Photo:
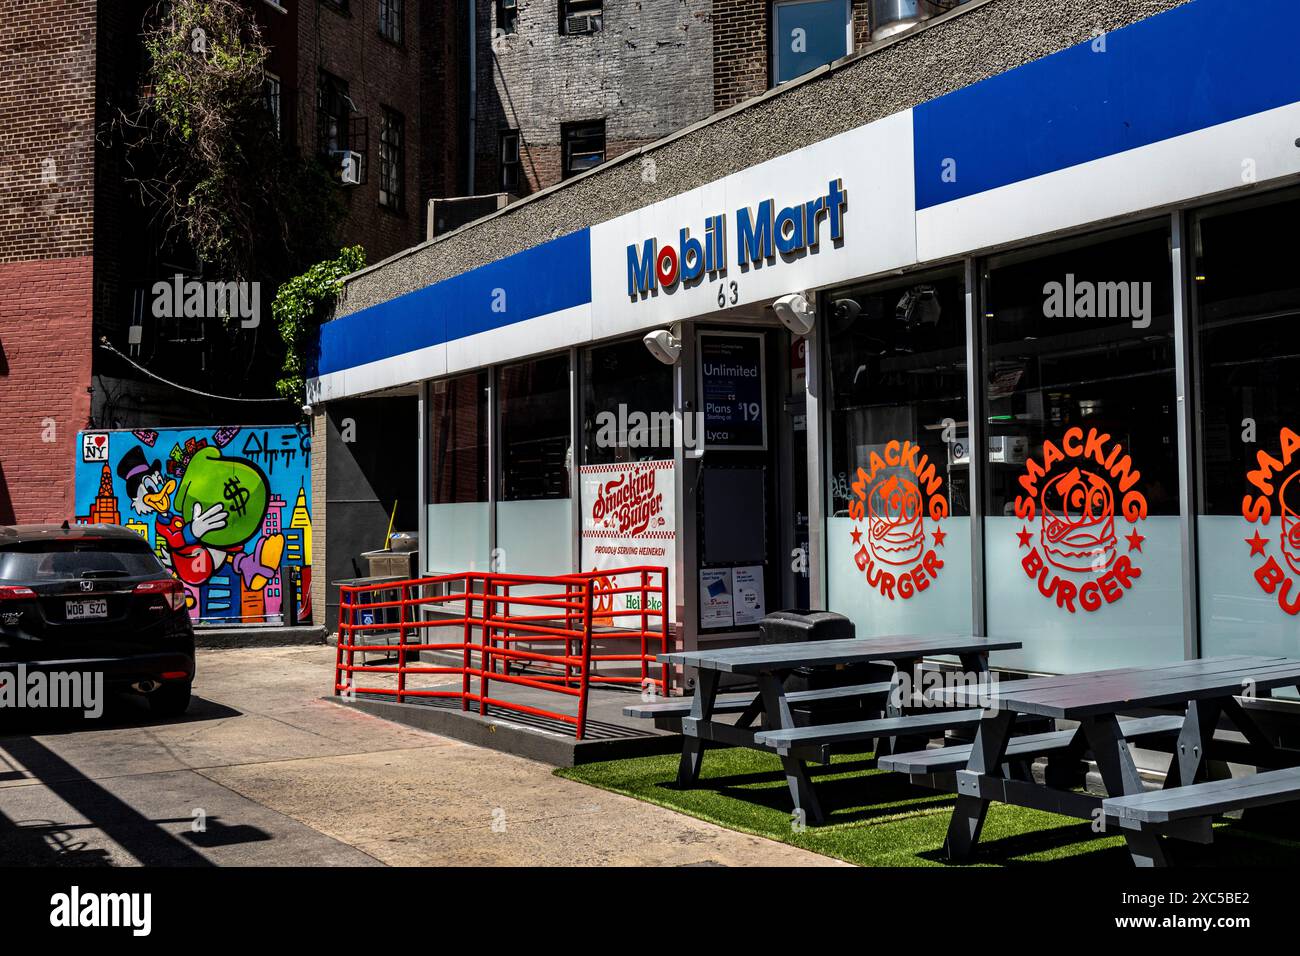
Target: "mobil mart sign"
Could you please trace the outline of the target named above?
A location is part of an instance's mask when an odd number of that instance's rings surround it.
[[[907,111],[798,150],[592,228],[591,237],[593,331],[596,338],[774,298],[787,293],[834,284],[913,264],[916,260],[911,112]]]

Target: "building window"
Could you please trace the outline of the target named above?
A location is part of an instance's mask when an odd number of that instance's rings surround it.
[[[404,0],[379,0],[379,18],[378,25],[381,36],[394,43],[399,44],[403,43],[404,11]]]
[[[401,113],[385,107],[381,109],[379,154],[380,174],[379,204],[400,213],[404,207],[405,164],[404,159],[404,119]]]
[[[605,160],[605,120],[597,120],[563,125],[561,130],[563,151],[563,178],[567,178],[600,165]]]
[[[982,463],[987,631],[1024,640],[1024,649],[1007,653],[1006,666],[1038,672],[1064,673],[1183,660],[1182,562],[1172,274],[1167,220],[991,258],[982,268],[986,453]]]
[[[337,11],[345,14],[349,12],[349,0],[320,0],[321,4]]]
[[[482,371],[431,383],[428,406],[428,489],[427,515],[428,539],[421,545],[426,557],[426,570],[437,574],[486,569],[489,565],[489,373]]]
[[[347,82],[325,71],[318,74],[317,99],[317,150],[343,184],[348,185],[360,185],[367,181],[367,165],[366,160],[368,135],[365,118],[358,115],[354,103],[349,95]]]
[[[280,78],[267,71],[264,76],[263,87],[263,103],[269,115],[273,130],[277,137],[282,136],[282,87]]]
[[[501,465],[499,470],[500,496],[502,501],[567,498],[569,494],[570,390],[568,357],[562,355],[501,367],[498,379]]]
[[[669,459],[674,457],[674,442],[682,437],[679,427],[672,424],[673,398],[673,369],[655,359],[639,338],[584,350],[582,357],[582,465]]]
[[[478,372],[433,383],[430,407],[430,497],[433,504],[459,504],[488,501],[488,381],[486,372]]]
[[[599,32],[603,27],[603,0],[561,0],[559,5],[561,22],[561,32],[566,35],[581,35]]]
[[[827,583],[830,605],[853,617],[861,637],[907,632],[916,627],[927,633],[969,633],[971,625],[970,466],[968,439],[965,284],[962,270],[945,270],[831,294],[825,316],[831,391],[829,516],[827,522]]]
[[[1196,482],[1202,656],[1293,653],[1300,599],[1300,484],[1295,434],[1300,434],[1300,281],[1295,270],[1293,246],[1276,238],[1290,234],[1300,210],[1300,195],[1258,197],[1197,213],[1190,228],[1193,339],[1198,429]]]
[[[772,72],[774,84],[781,84],[852,52],[853,46],[853,32],[851,0],[776,0],[773,5]]]
[[[496,5],[497,29],[506,34],[512,34],[517,31],[518,13],[518,0],[497,0]]]
[[[572,464],[572,391],[568,355],[558,355],[501,367],[497,371],[497,419],[499,426],[497,478],[499,490],[496,512],[496,538],[494,544],[498,570],[527,574],[551,574],[571,572],[575,542],[570,497],[570,471]]]
[[[319,151],[328,156],[348,149],[352,111],[347,81],[322,70],[318,77],[317,91],[318,95],[317,116]]]
[[[516,192],[520,185],[521,177],[520,135],[518,130],[505,130],[500,133],[499,144],[500,168],[500,189],[505,192]]]

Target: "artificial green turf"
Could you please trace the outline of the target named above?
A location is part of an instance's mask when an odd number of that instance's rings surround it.
[[[871,755],[837,755],[827,767],[809,766],[828,823],[799,829],[792,820],[790,799],[778,758],[770,754],[742,748],[706,750],[698,786],[682,790],[676,786],[677,754],[604,762],[557,770],[559,776],[653,803],[738,831],[755,834],[859,865],[878,866],[946,866],[942,846],[953,803],[952,797],[911,785],[903,775],[878,771]],[[1094,833],[1089,821],[994,803],[990,809],[972,865],[1010,865],[1032,862],[1056,862],[1131,867],[1122,835]],[[1179,842],[1169,846],[1174,865],[1296,865],[1300,860],[1300,813],[1284,805],[1281,813],[1216,826],[1214,845],[1200,846]]]

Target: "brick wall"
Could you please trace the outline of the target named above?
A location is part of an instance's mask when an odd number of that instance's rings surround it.
[[[74,516],[73,475],[77,431],[87,425],[90,403],[87,391],[91,376],[92,261],[89,256],[60,259],[34,259],[0,264],[0,436],[0,523],[60,521]]]
[[[714,111],[720,111],[764,92],[771,85],[771,0],[713,0],[714,73]],[[852,0],[855,51],[870,43],[869,0]]]
[[[320,0],[302,0],[298,20],[299,36],[297,137],[303,151],[310,154],[318,147],[316,106],[319,68],[347,81],[350,95],[365,122],[367,181],[361,186],[340,186],[348,215],[339,232],[342,242],[364,245],[371,264],[422,241],[424,234],[424,197],[420,196],[421,142],[420,50],[424,3],[442,6],[453,0],[405,0],[404,39],[396,45],[378,34],[378,5],[372,0],[350,0],[345,11]],[[381,106],[399,111],[405,119],[405,209],[399,214],[379,205],[379,156]]]
[[[0,3],[0,169],[5,185],[0,192],[0,262],[81,255],[90,253],[93,210],[96,21],[94,0],[67,0],[38,4],[6,0]]]
[[[713,112],[710,0],[639,0],[604,4],[603,30],[589,35],[562,35],[559,24],[559,0],[526,0],[520,3],[516,33],[498,35],[497,4],[489,0],[478,0],[476,193],[499,191],[499,131],[510,128],[521,131],[522,185],[516,192],[524,195],[562,179],[561,124],[602,119],[606,121],[606,158],[662,137]]]
[[[460,196],[466,194],[467,168],[468,80],[466,62],[468,58],[468,31],[465,4],[459,0],[425,0],[421,5],[421,84],[422,90],[420,160],[420,201],[423,207],[428,199]]]
[[[91,0],[62,0],[41,4],[4,0],[0,5],[0,173],[6,186],[0,192],[0,425],[0,524],[63,519],[74,515],[72,481],[76,431],[88,423],[93,279],[91,255],[94,229],[96,3]]]

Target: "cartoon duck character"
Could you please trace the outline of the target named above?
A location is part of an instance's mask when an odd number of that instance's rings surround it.
[[[202,586],[210,580],[228,559],[249,590],[260,591],[275,577],[284,549],[284,537],[279,534],[261,536],[252,552],[244,550],[244,542],[235,543],[223,541],[221,546],[206,545],[203,540],[226,529],[229,518],[225,505],[220,501],[206,506],[195,500],[189,517],[171,511],[177,484],[172,478],[164,479],[159,459],[147,464],[143,448],[135,446],[123,456],[117,467],[118,476],[123,479],[135,513],[144,516],[155,514],[157,531],[164,539],[173,571],[182,582],[192,586]]]

